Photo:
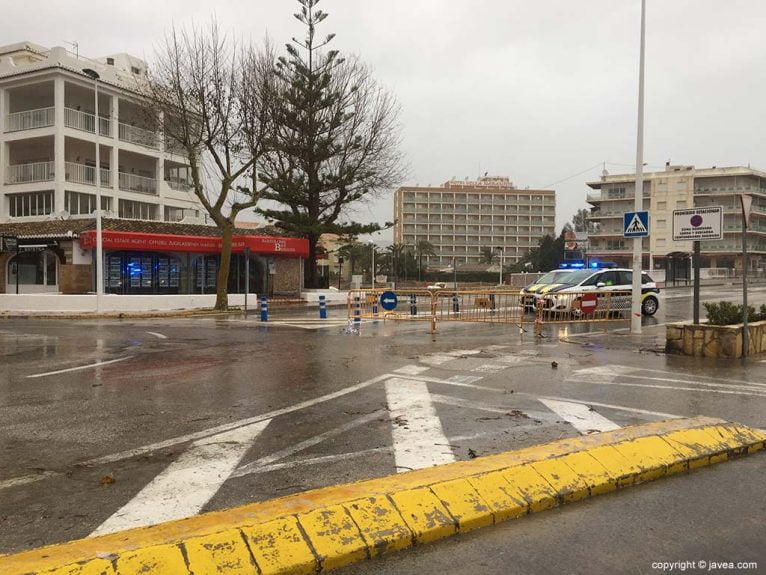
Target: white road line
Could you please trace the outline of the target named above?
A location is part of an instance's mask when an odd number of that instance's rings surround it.
[[[485,348],[489,351],[495,351],[507,348],[511,346],[505,345],[490,345]]]
[[[456,375],[447,379],[445,383],[453,383],[472,384],[484,378],[480,376],[460,375]]]
[[[449,441],[445,436],[439,419],[433,406],[426,382],[399,378],[393,378],[385,382],[385,386],[392,427],[393,444],[397,472],[428,467],[455,461],[455,457],[450,449],[436,444],[448,445]]]
[[[632,375],[628,373],[614,373],[606,366],[599,371],[599,367],[591,370],[579,370],[573,373],[576,375],[587,375],[597,377],[602,377],[616,379],[635,379],[649,381],[654,381],[695,385],[710,387],[719,387],[725,389],[736,389],[761,393],[766,393],[766,385],[758,383],[751,383],[740,385],[729,383],[718,383],[699,381],[695,376],[695,379],[682,379],[655,377],[640,375]],[[731,382],[732,380],[726,380]]]
[[[573,373],[578,374],[594,374],[609,375],[617,377],[625,375],[627,373],[641,373],[645,372],[665,374],[670,375],[677,376],[679,372],[638,367],[634,367],[615,364],[600,366],[578,370]],[[726,378],[726,382],[730,383],[743,384],[749,386],[757,386],[766,388],[766,383],[756,382],[744,380],[738,380]],[[693,374],[694,379],[706,379],[721,382],[720,378],[698,374]],[[639,377],[635,375],[631,377]]]
[[[421,356],[418,360],[422,363],[433,366],[437,366],[449,361],[455,360],[456,358],[452,356],[448,355],[442,355],[432,354],[434,355]]]
[[[431,398],[433,402],[463,408],[467,408],[494,413],[506,414],[518,408],[510,406],[506,407],[490,405],[480,402],[468,400],[440,394],[432,394]],[[550,423],[555,423],[559,418],[547,412],[533,410],[519,409],[522,413],[528,415],[529,417]]]
[[[685,417],[680,415],[647,410],[625,406],[603,403],[551,396],[547,397],[537,397],[541,400],[549,400],[560,401],[607,408],[619,411],[637,413],[645,415],[655,416],[661,418],[668,418],[672,419]],[[518,393],[518,395],[522,395],[522,393]]]
[[[270,419],[197,441],[145,487],[130,501],[98,527],[90,536],[96,536],[132,528],[146,526],[196,515],[214,495],[234,470],[253,442],[268,424]]]
[[[126,459],[172,446],[206,437],[287,414],[331,400],[365,388],[391,377],[390,374],[385,374],[342,389],[334,392],[256,416],[240,420],[219,426],[184,435],[132,449],[92,459],[83,463],[86,465],[98,465]]]
[[[552,400],[540,399],[543,404],[577,429],[582,434],[587,434],[595,431],[599,432],[608,431],[621,428],[620,426],[592,410],[586,405],[578,403]]]
[[[28,484],[43,480],[56,475],[62,475],[58,472],[46,471],[39,473],[0,481],[0,490],[7,488]]]
[[[445,353],[448,355],[456,357],[475,355],[481,353],[481,350],[477,349],[467,350],[459,349],[457,350],[453,350]]]
[[[307,439],[281,450],[260,458],[237,469],[232,475],[232,477],[239,477],[256,472],[260,467],[271,464],[325,441],[331,438],[348,432],[355,428],[366,424],[382,416],[383,410],[376,410],[376,411],[354,419],[342,425]]]
[[[152,335],[160,339],[168,339],[168,336],[156,332],[146,331],[147,334]]]
[[[738,391],[719,389],[711,389],[699,387],[662,386],[664,385],[630,383],[611,381],[612,382],[589,380],[567,379],[567,382],[584,383],[599,385],[613,385],[631,387],[639,387],[659,389],[665,389],[700,392],[718,393],[732,395],[740,395],[760,397],[766,397],[766,393],[750,393],[746,391]]]
[[[497,373],[504,370],[508,367],[507,365],[491,364],[484,364],[471,369],[472,372],[485,373]]]
[[[407,365],[392,371],[396,374],[411,375],[417,375],[424,372],[429,370],[431,368],[427,367],[414,365]]]
[[[115,363],[124,361],[132,358],[134,356],[129,356],[112,360],[111,360],[70,368],[43,373],[25,376],[28,378],[38,378],[53,375],[70,372],[94,368]]]

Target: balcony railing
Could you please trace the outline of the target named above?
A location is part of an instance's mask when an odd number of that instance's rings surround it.
[[[54,162],[39,162],[23,164],[11,165],[7,167],[6,180],[6,184],[30,183],[35,182],[50,181],[54,179]]]
[[[65,108],[65,126],[71,128],[88,132],[95,133],[95,115],[70,108]],[[99,117],[99,134],[107,137],[111,137],[111,123],[109,118]]]
[[[193,188],[193,183],[183,179],[178,178],[166,177],[165,180],[170,188],[174,190],[181,191],[191,191]]]
[[[122,172],[119,172],[118,186],[120,190],[148,194],[156,194],[157,188],[156,179]]]
[[[69,182],[91,185],[96,185],[95,179],[96,175],[94,166],[90,166],[69,162],[65,163],[66,170],[65,179]],[[103,187],[111,187],[111,170],[102,168],[100,175],[100,185]]]
[[[122,123],[119,123],[118,132],[118,137],[120,140],[155,149],[159,149],[159,141],[158,134],[152,131]]]
[[[11,113],[6,116],[5,130],[8,132],[26,130],[39,128],[53,126],[55,121],[55,107],[44,108]]]

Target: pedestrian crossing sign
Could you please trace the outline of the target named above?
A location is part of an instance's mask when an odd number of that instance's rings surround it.
[[[649,237],[649,211],[640,211],[638,212],[625,212],[624,217],[623,236],[627,238],[644,237]]]

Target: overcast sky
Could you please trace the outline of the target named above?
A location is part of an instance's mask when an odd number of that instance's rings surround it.
[[[319,32],[337,34],[333,47],[358,55],[373,68],[376,78],[397,96],[402,108],[403,144],[411,174],[405,184],[438,185],[454,176],[475,178],[480,173],[509,176],[518,187],[553,187],[557,192],[557,229],[585,204],[586,180],[598,178],[604,161],[610,173],[631,172],[635,163],[638,53],[640,0],[383,0],[322,0],[320,7],[331,14]],[[662,167],[667,160],[699,166],[748,165],[766,169],[766,113],[766,3],[761,0],[648,0],[647,21],[645,162]],[[278,46],[304,31],[292,15],[298,4],[289,0],[219,0],[215,9],[209,0],[52,1],[3,2],[0,34],[4,43],[28,40],[50,47],[77,40],[81,55],[92,57],[125,51],[150,60],[166,28],[194,21],[204,23],[214,14],[225,28],[259,43],[267,33]],[[361,220],[392,220],[392,191],[358,214]]]

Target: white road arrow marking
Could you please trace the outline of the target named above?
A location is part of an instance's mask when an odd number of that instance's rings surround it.
[[[601,432],[619,429],[620,426],[592,410],[586,405],[582,404],[546,399],[539,399],[543,404],[572,425],[582,434],[586,434],[590,432],[597,431]]]
[[[126,504],[94,531],[90,536],[96,536],[131,528],[152,525],[167,521],[184,518],[197,514],[214,495],[231,474],[259,434],[263,431],[271,420],[267,420],[196,441],[176,460]]]
[[[385,385],[390,417],[392,422],[392,431],[395,460],[398,472],[428,467],[455,461],[454,453],[436,444],[449,444],[437,415],[425,382],[399,378],[393,378],[386,381]]]
[[[124,361],[132,358],[132,356],[128,356],[126,357],[104,361],[86,365],[37,374],[25,376],[28,378],[37,378],[64,373],[88,369]]]

